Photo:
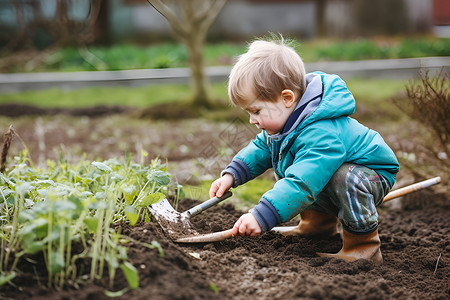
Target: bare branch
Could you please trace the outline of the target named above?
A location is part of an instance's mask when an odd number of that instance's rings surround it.
[[[5,171],[6,167],[6,161],[11,142],[14,136],[14,130],[12,125],[11,124],[9,128],[7,131],[4,136],[4,142],[2,151],[1,155],[0,164],[0,173],[2,173]]]
[[[89,14],[87,18],[86,27],[88,31],[92,30],[95,28],[95,24],[97,21],[100,13],[101,7],[103,0],[91,0],[91,2]],[[85,40],[91,42],[94,38],[95,40],[96,33],[90,32],[90,35],[88,32],[88,36]]]
[[[215,0],[211,5],[204,13],[205,19],[202,23],[202,27],[209,28],[226,3],[227,0]]]
[[[182,38],[187,34],[186,30],[182,25],[174,10],[160,0],[147,0],[148,3],[153,7],[163,16],[167,19],[172,29],[177,36],[177,37]]]

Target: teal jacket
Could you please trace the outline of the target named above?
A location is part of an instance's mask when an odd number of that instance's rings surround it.
[[[307,88],[299,103],[287,122],[282,132],[274,135],[269,135],[263,130],[246,147],[239,151],[223,172],[233,174],[235,187],[256,177],[272,167],[279,179],[271,190],[267,191],[252,211],[264,231],[269,230],[277,224],[284,222],[297,215],[311,205],[339,167],[344,163],[348,162],[367,166],[381,175],[393,186],[399,165],[394,153],[377,132],[368,128],[349,116],[355,112],[355,99],[346,86],[345,82],[336,75],[315,72],[306,75]]]

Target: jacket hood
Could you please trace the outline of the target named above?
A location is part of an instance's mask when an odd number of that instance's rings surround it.
[[[331,119],[339,117],[352,115],[355,111],[355,100],[345,83],[339,76],[327,74],[320,72],[313,72],[305,76],[307,86],[304,94],[300,100],[296,108],[289,118],[284,128],[281,133],[267,136],[274,141],[284,137],[296,129],[301,129],[314,122],[325,119]]]
[[[319,105],[299,126],[302,128],[316,121],[326,119],[331,119],[343,116],[351,116],[355,111],[355,107],[356,105],[355,100],[352,94],[348,89],[345,82],[337,75],[331,75],[320,72],[310,73],[314,76],[320,76],[323,86],[322,100]]]

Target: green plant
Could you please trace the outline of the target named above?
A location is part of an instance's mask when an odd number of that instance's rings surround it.
[[[148,47],[141,47],[129,44],[122,44],[109,47],[103,47],[77,48],[72,47],[64,48],[48,56],[45,61],[45,65],[40,68],[51,70],[68,71],[85,70],[89,71],[110,70],[120,70],[144,68],[171,68],[185,66],[187,59],[187,53],[183,46],[176,44],[164,44]]]
[[[446,56],[450,55],[450,39],[446,38],[441,39],[405,39],[396,47],[395,51],[396,56],[401,58],[412,57],[435,56]]]
[[[158,201],[170,194],[180,194],[170,190],[170,176],[167,172],[166,165],[155,159],[148,166],[132,162],[131,157],[122,161],[112,159],[102,162],[95,162],[82,161],[72,166],[62,159],[58,162],[48,161],[46,170],[32,167],[26,153],[15,158],[13,167],[0,174],[0,237],[1,241],[0,264],[0,285],[13,281],[17,273],[16,268],[22,258],[32,255],[42,255],[45,262],[48,288],[61,288],[68,284],[74,284],[81,280],[95,281],[102,278],[106,265],[108,269],[110,287],[113,286],[116,270],[121,269],[127,279],[130,289],[139,287],[137,269],[128,262],[126,243],[129,239],[113,229],[125,221],[132,225],[150,220],[147,211],[143,207]],[[145,247],[158,250],[162,258],[164,254],[161,246],[155,241],[150,244],[140,243]],[[77,266],[82,262],[89,262],[90,268],[88,273],[82,273]]]
[[[359,60],[363,59],[384,58],[390,58],[389,48],[382,48],[377,46],[373,41],[367,40],[359,40],[349,43],[334,43],[322,48],[317,50],[316,54],[318,59],[322,59],[325,58],[331,60]]]
[[[373,59],[408,58],[431,56],[446,56],[450,55],[450,39],[439,39],[421,38],[413,39],[409,38],[407,39],[388,41],[377,41],[361,39],[360,40],[331,42],[312,46],[305,43],[305,57],[309,58],[308,60],[350,60]]]

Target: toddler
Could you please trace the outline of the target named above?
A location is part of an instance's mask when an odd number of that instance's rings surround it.
[[[259,40],[252,43],[246,53],[240,56],[229,76],[228,92],[232,103],[248,112],[250,120],[261,132],[246,147],[239,151],[217,180],[212,183],[209,197],[220,196],[230,188],[239,186],[273,168],[277,179],[272,189],[268,190],[253,209],[240,217],[233,227],[233,235],[249,236],[254,237],[300,214],[302,219],[295,229],[282,233],[286,235],[321,236],[331,236],[337,234],[337,221],[341,222],[343,229],[343,248],[336,254],[318,254],[322,256],[341,258],[348,261],[364,258],[378,264],[382,263],[378,230],[378,216],[376,207],[382,203],[384,197],[390,190],[394,183],[399,164],[393,152],[377,132],[366,127],[351,117],[355,110],[355,99],[340,77],[319,72],[305,74],[304,65],[299,55],[284,40],[272,41]]]

